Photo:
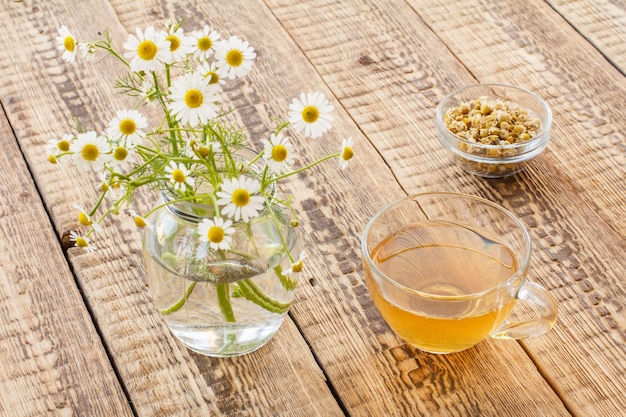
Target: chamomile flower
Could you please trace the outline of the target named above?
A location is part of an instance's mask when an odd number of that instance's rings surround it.
[[[307,255],[304,250],[300,254],[299,259],[293,262],[291,266],[288,270],[283,272],[285,276],[295,276],[301,272],[303,268],[304,264],[304,260],[307,256]]]
[[[206,24],[203,29],[204,30],[192,32],[191,38],[193,54],[200,60],[203,61],[209,58],[213,54],[216,43],[220,36],[217,32],[213,30]]]
[[[136,213],[134,210],[129,210],[128,213],[133,219],[136,226],[141,229],[146,227],[150,229],[154,229],[154,225],[145,218]]]
[[[64,51],[62,55],[62,59],[68,63],[72,63],[75,58],[76,52],[77,42],[74,36],[65,25],[62,25],[58,32],[60,36],[56,37],[57,42],[60,50]]]
[[[82,226],[91,227],[96,231],[101,231],[102,227],[96,222],[93,219],[83,207],[75,203],[73,206],[79,212],[77,217],[78,221]]]
[[[285,137],[280,133],[277,135],[272,133],[269,141],[265,139],[261,141],[264,145],[264,158],[267,164],[272,171],[277,174],[289,171],[294,161],[292,157],[292,151],[293,147],[289,137]]]
[[[215,118],[218,114],[219,109],[216,103],[218,98],[219,89],[215,84],[210,85],[197,71],[178,78],[172,84],[170,97],[170,111],[175,118],[183,124],[188,124],[193,127],[199,124],[205,124],[211,119]]]
[[[86,236],[82,235],[80,235],[76,232],[71,230],[70,235],[70,241],[74,242],[75,246],[80,248],[86,251],[87,252],[91,252],[95,250],[97,248],[91,244],[90,244],[89,240]]]
[[[72,134],[64,134],[62,139],[53,139],[49,140],[47,147],[47,151],[49,154],[64,153],[68,152],[70,149],[70,145],[74,138]]]
[[[170,63],[183,61],[186,57],[188,53],[192,50],[193,44],[193,40],[189,37],[184,35],[183,29],[179,27],[177,28],[171,27],[165,39],[170,42],[169,54],[168,59],[164,62]]]
[[[290,122],[298,133],[304,131],[304,135],[315,139],[322,135],[330,129],[333,118],[330,113],[334,108],[325,97],[323,93],[315,92],[316,93],[301,94],[300,100],[294,98],[289,107],[291,111],[288,114]]]
[[[215,154],[221,152],[222,147],[219,142],[204,141],[193,139],[186,142],[185,155],[191,158],[202,158],[215,157]]]
[[[218,205],[225,205],[222,211],[223,214],[237,221],[242,219],[245,223],[251,218],[255,218],[263,207],[264,202],[264,198],[257,194],[260,190],[260,183],[254,179],[241,175],[237,178],[225,179],[221,186],[221,191],[217,191]]]
[[[342,170],[348,167],[349,161],[353,156],[354,154],[352,147],[353,147],[353,142],[352,137],[346,138],[348,139],[343,139],[342,144],[342,149],[341,154],[339,160],[339,166]]]
[[[226,40],[219,42],[216,46],[215,58],[217,61],[217,66],[222,67],[227,69],[227,78],[230,79],[240,78],[246,75],[252,68],[256,55],[253,48],[247,42],[233,36]]]
[[[139,96],[140,100],[146,104],[150,104],[151,107],[155,107],[155,98],[157,94],[157,90],[154,85],[154,81],[149,79],[145,79],[141,85]]]
[[[96,53],[96,46],[92,43],[81,42],[79,43],[78,44],[79,50],[84,60],[90,61],[92,60]]]
[[[200,241],[209,243],[209,247],[216,250],[229,250],[232,239],[231,235],[235,233],[235,230],[232,226],[232,220],[225,220],[216,216],[213,220],[205,218],[198,226],[199,239]]]
[[[122,197],[125,193],[125,187],[117,181],[112,181],[109,171],[102,171],[98,173],[100,181],[98,185],[96,186],[96,190],[100,192],[105,193],[113,200],[117,200]]]
[[[162,31],[156,32],[153,26],[146,28],[145,33],[138,29],[136,30],[137,36],[129,34],[127,40],[123,46],[128,51],[124,53],[124,57],[130,59],[130,70],[136,72],[146,71],[144,72],[155,71],[161,68],[163,63],[168,61],[170,54],[170,42],[166,40],[167,34]]]
[[[140,144],[145,137],[145,133],[140,129],[144,129],[148,127],[147,119],[142,114],[135,110],[117,110],[116,115],[108,125],[107,134],[113,141],[119,141],[124,145],[128,147],[134,147]]]
[[[209,85],[215,85],[219,87],[219,92],[223,91],[223,86],[228,75],[228,70],[224,67],[220,67],[215,63],[204,62],[199,66],[197,67],[197,71],[201,74],[203,78],[207,80]]]
[[[174,186],[175,189],[179,190],[183,190],[187,187],[193,187],[195,182],[193,177],[190,176],[191,172],[187,169],[183,163],[178,163],[171,161],[169,165],[165,167],[165,171],[170,175],[170,181]]]
[[[86,170],[98,170],[102,168],[105,162],[107,162],[109,158],[107,154],[111,151],[109,145],[103,137],[98,136],[95,131],[89,131],[78,135],[77,139],[70,145],[70,152],[73,152],[72,159],[76,165]]]
[[[131,167],[136,153],[134,147],[127,147],[122,145],[118,145],[112,149],[112,153],[107,165],[111,167],[116,168],[123,172],[127,171]]]

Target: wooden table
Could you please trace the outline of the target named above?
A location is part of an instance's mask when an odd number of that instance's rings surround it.
[[[0,5],[0,20],[4,28],[0,50],[1,150],[0,155],[0,414],[7,416],[172,416],[176,415],[279,416],[626,416],[626,100],[626,3],[612,0],[486,1],[400,0],[344,1],[248,0],[244,1],[120,0],[4,0]],[[93,179],[74,169],[61,169],[46,162],[46,141],[66,132],[70,115],[79,116],[87,125],[102,129],[120,105],[113,88],[113,59],[93,65],[82,60],[68,67],[61,59],[55,40],[57,28],[65,24],[82,38],[94,39],[108,27],[118,48],[135,28],[163,24],[168,18],[185,19],[188,31],[208,22],[223,34],[247,38],[258,52],[256,67],[241,88],[228,92],[252,138],[269,134],[268,115],[284,112],[289,100],[304,91],[324,91],[336,107],[332,139],[305,145],[305,152],[333,151],[342,137],[353,136],[356,155],[347,171],[323,167],[301,175],[288,185],[299,202],[309,263],[289,316],[271,343],[250,355],[232,359],[207,358],[188,351],[172,337],[151,304],[140,254],[140,237],[131,220],[121,215],[98,242],[98,251],[89,254],[68,245],[68,233],[78,227],[72,203],[87,204],[96,196]],[[488,340],[462,353],[444,356],[422,353],[401,342],[386,326],[371,302],[364,283],[360,258],[360,238],[367,220],[387,202],[407,194],[438,190],[458,191],[478,195],[503,205],[520,217],[530,231],[534,248],[530,279],[545,286],[559,300],[560,321],[547,336],[519,341]],[[438,143],[434,121],[436,105],[449,91],[479,81],[511,84],[531,89],[546,100],[554,112],[553,138],[547,149],[521,173],[508,179],[488,180],[462,173]],[[157,197],[146,194],[137,203],[147,208]]]

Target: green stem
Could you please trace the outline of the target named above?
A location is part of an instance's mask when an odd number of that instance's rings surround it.
[[[324,162],[324,161],[341,156],[341,153],[335,153],[322,158],[310,164],[293,171],[284,174],[276,177],[267,182],[268,184],[279,181],[290,176],[296,175]]]
[[[239,287],[241,291],[241,295],[246,299],[273,313],[282,314],[287,312],[291,303],[282,303],[268,296],[250,279],[245,279],[238,282]]]
[[[193,281],[187,288],[185,292],[181,298],[175,303],[169,307],[165,309],[161,309],[160,312],[163,315],[167,315],[177,311],[184,305],[186,301],[190,296],[197,283],[197,282]]]
[[[282,270],[282,266],[278,265],[274,268],[274,272],[278,278],[281,284],[285,289],[289,291],[293,291],[297,285],[297,281],[290,279],[289,276],[283,275]]]
[[[227,322],[234,322],[236,321],[235,317],[230,300],[230,289],[229,284],[219,283],[215,284],[217,292],[218,302],[221,310],[224,317]]]

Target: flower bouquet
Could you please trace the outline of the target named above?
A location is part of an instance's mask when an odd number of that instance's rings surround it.
[[[76,165],[98,176],[100,196],[89,210],[77,205],[77,219],[84,230],[71,232],[70,240],[89,253],[95,249],[94,236],[106,225],[108,216],[127,212],[143,232],[143,251],[149,288],[157,307],[171,331],[188,347],[203,354],[215,356],[233,356],[255,350],[271,339],[287,313],[305,256],[297,230],[299,223],[292,198],[280,195],[279,184],[284,180],[332,158],[339,159],[339,168],[344,169],[353,155],[352,138],[344,139],[338,152],[305,164],[298,164],[294,141],[287,133],[288,128],[305,137],[319,138],[331,129],[333,107],[322,93],[304,93],[290,103],[287,120],[275,119],[273,133],[257,142],[249,141],[242,129],[231,122],[230,114],[237,110],[225,107],[220,97],[228,81],[245,77],[253,67],[257,55],[249,43],[234,36],[224,39],[208,26],[187,35],[180,23],[169,21],[163,31],[150,27],[129,35],[120,53],[116,50],[108,33],[100,41],[81,42],[63,25],[57,38],[64,61],[72,63],[78,53],[89,60],[101,51],[119,60],[127,70],[116,79],[115,89],[135,99],[134,107],[118,110],[101,133],[84,129],[76,122],[72,132],[50,141],[48,160],[55,165],[68,158]],[[145,187],[156,190],[161,201],[144,214],[133,207],[135,191]]]

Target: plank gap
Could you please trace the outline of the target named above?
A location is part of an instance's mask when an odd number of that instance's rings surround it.
[[[350,416],[350,414],[347,407],[344,403],[339,394],[339,392],[334,385],[330,377],[327,373],[318,355],[302,330],[302,329],[297,320],[294,316],[291,311],[287,313],[292,320],[296,328],[301,335],[312,355],[316,364],[321,371],[324,377],[329,390],[343,414],[346,416]]]
[[[442,45],[444,45],[448,53],[454,57],[458,62],[470,75],[478,84],[479,80],[469,67],[465,64],[463,60],[455,54],[453,50],[451,50],[444,40],[433,27],[424,20],[418,11],[411,3],[407,3],[407,7],[413,10],[416,16],[418,16],[426,28],[427,27],[432,33],[432,35],[440,41]]]
[[[521,341],[517,342],[527,355],[532,362],[536,365],[537,371],[547,384],[551,388],[555,394],[559,399],[568,413],[573,416],[579,416],[579,414],[575,413],[573,408],[567,401],[564,395],[562,395],[561,391],[558,384],[554,383],[554,381],[550,378],[548,373],[541,367],[536,359],[532,353],[532,350],[526,346],[526,344]]]
[[[134,416],[139,416],[137,411],[131,399],[125,383],[119,371],[111,353],[109,347],[104,339],[93,312],[85,296],[83,289],[75,273],[73,266],[68,257],[67,249],[62,243],[62,239],[55,229],[55,235],[69,269],[73,277],[82,301],[86,309],[106,355],[117,379]],[[55,225],[48,207],[45,202],[28,160],[22,149],[21,144],[7,112],[4,104],[0,99],[0,108],[14,137],[18,149],[24,161],[38,197],[51,225]]]
[[[564,22],[568,25],[578,34],[590,44],[599,53],[603,56],[608,63],[624,76],[626,77],[626,71],[622,69],[619,65],[598,47],[598,45],[588,36],[584,32],[573,25],[571,21],[567,19],[567,17],[556,8],[551,1],[546,0],[547,5],[558,15],[562,18]]]

